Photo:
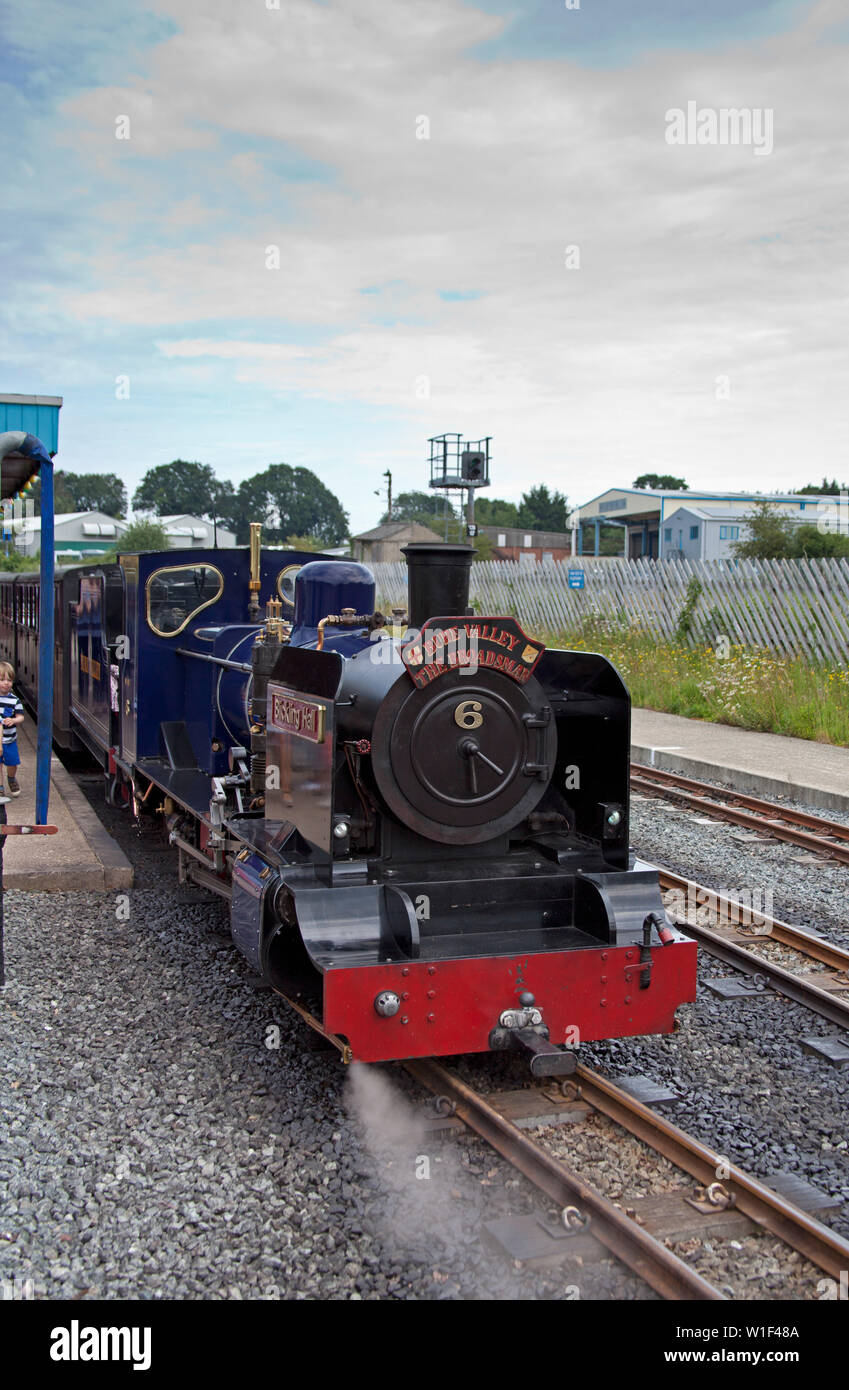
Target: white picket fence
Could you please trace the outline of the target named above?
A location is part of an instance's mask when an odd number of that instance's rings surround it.
[[[697,579],[701,587],[687,640],[691,646],[726,636],[733,642],[783,655],[801,655],[828,665],[849,665],[849,559],[712,562],[579,558],[571,563],[525,566],[514,562],[484,561],[472,565],[470,597],[478,614],[513,614],[527,631],[555,635],[581,632],[590,622],[635,627],[660,639],[674,639],[691,580]],[[378,607],[384,610],[407,604],[407,566],[399,562],[374,563]],[[569,588],[569,571],[583,570],[584,588]]]

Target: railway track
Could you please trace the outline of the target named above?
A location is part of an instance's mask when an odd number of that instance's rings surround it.
[[[450,1107],[455,1119],[479,1135],[560,1209],[580,1236],[590,1235],[666,1300],[722,1301],[727,1296],[663,1242],[670,1219],[660,1209],[668,1204],[674,1226],[686,1202],[700,1214],[705,1229],[727,1239],[730,1221],[751,1233],[769,1233],[836,1281],[849,1262],[849,1242],[775,1192],[583,1064],[556,1097],[555,1086],[527,1088],[542,1108],[550,1106],[551,1124],[558,1124],[563,1107],[587,1106],[627,1132],[677,1168],[690,1190],[674,1187],[646,1205],[639,1200],[623,1208],[595,1188],[582,1175],[518,1127],[497,1096],[484,1098],[439,1063],[428,1059],[401,1063],[415,1080]],[[710,953],[844,1028],[849,1027],[849,952],[806,931],[760,913],[752,926],[739,921],[741,903],[657,865],[663,891],[683,893],[685,905],[695,903],[697,909],[674,914],[684,930]],[[769,947],[794,952],[813,968],[799,972],[768,957]],[[341,1050],[344,1060],[351,1059],[343,1040],[329,1036],[301,1005],[297,1011]],[[708,915],[711,926],[698,918]]]
[[[713,1233],[721,1239],[744,1232],[771,1234],[836,1282],[849,1264],[849,1242],[770,1188],[590,1068],[580,1063],[574,1075],[561,1083],[525,1087],[520,1096],[530,1100],[530,1113],[542,1112],[538,1123],[558,1125],[568,1108],[596,1111],[681,1171],[675,1186],[649,1202],[623,1206],[609,1199],[578,1172],[523,1131],[509,1114],[516,1093],[483,1097],[438,1061],[417,1059],[399,1063],[417,1083],[438,1098],[450,1124],[460,1123],[476,1133],[562,1211],[565,1231],[592,1237],[666,1300],[723,1301],[727,1296],[664,1243],[669,1230],[689,1218],[690,1228]],[[817,950],[825,965],[849,956],[786,924],[772,923],[794,943],[800,938]],[[344,1040],[328,1033],[305,1007],[298,1006],[299,1015],[350,1061],[350,1052]],[[662,882],[677,887],[689,882],[662,870]],[[564,1251],[580,1246],[575,1239]],[[680,1187],[689,1180],[690,1190]]]
[[[812,814],[794,810],[754,796],[716,787],[708,783],[656,768],[634,763],[631,768],[631,785],[634,790],[647,796],[661,796],[713,817],[724,820],[761,835],[765,834],[817,854],[849,865],[849,827]]]
[[[664,893],[683,895],[685,911],[673,910],[671,914],[686,933],[694,937],[706,951],[754,979],[758,977],[777,992],[807,1007],[840,1027],[849,1028],[849,952],[799,928],[762,914],[749,926],[739,920],[746,912],[736,900],[674,873],[662,866],[656,866]],[[779,946],[794,952],[812,968],[797,972],[769,957],[769,946]],[[702,919],[706,914],[714,925],[707,925]]]
[[[401,1063],[418,1083],[439,1097],[456,1118],[479,1135],[563,1210],[565,1223],[586,1230],[664,1298],[672,1300],[723,1300],[725,1295],[664,1244],[662,1229],[654,1234],[649,1223],[632,1208],[621,1209],[504,1115],[497,1097],[484,1098],[439,1063],[429,1060]],[[682,1196],[680,1187],[668,1191],[668,1202],[688,1202],[702,1213],[705,1227],[727,1218],[726,1213],[746,1220],[755,1230],[775,1236],[836,1281],[849,1261],[849,1242],[702,1143],[694,1139],[590,1068],[580,1064],[574,1078],[562,1083],[562,1105],[587,1105],[624,1129],[700,1185],[692,1197]],[[556,1111],[551,1089],[534,1088],[539,1097]]]
[[[421,1085],[450,1104],[453,1114],[495,1149],[563,1211],[576,1210],[582,1222],[589,1220],[594,1235],[616,1256],[666,1299],[722,1300],[723,1295],[569,1167],[554,1158],[485,1099],[439,1063],[429,1060],[403,1062],[408,1073]]]
[[[488,1101],[433,1059],[417,1059],[399,1063],[419,1085],[426,1089],[446,1105],[449,1115],[478,1134],[565,1212],[578,1213],[581,1225],[592,1223],[593,1233],[610,1251],[667,1300],[722,1300],[725,1296],[608,1199],[533,1141]],[[313,1013],[279,989],[274,990],[295,1007],[304,1021],[339,1051],[344,1062],[352,1060],[345,1040],[327,1032]],[[568,1096],[561,1092],[564,1105]]]

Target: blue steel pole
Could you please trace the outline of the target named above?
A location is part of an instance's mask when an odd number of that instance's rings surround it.
[[[52,746],[54,650],[54,509],[53,463],[45,449],[40,466],[41,500],[41,565],[39,639],[38,658],[39,666],[36,795],[36,825],[46,825],[49,801]]]

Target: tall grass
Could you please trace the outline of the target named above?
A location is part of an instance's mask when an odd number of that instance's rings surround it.
[[[639,629],[600,622],[586,624],[580,633],[550,633],[549,645],[599,651],[615,664],[628,685],[634,705],[739,727],[849,746],[849,669],[815,666],[800,658],[780,658],[769,653],[732,644],[718,649],[659,641]]]

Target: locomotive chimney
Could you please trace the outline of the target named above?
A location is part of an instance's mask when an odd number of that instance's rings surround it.
[[[409,620],[412,627],[420,628],[428,618],[439,616],[466,616],[469,611],[469,596],[470,568],[475,552],[472,547],[458,544],[422,542],[410,544],[402,548],[408,567]]]

